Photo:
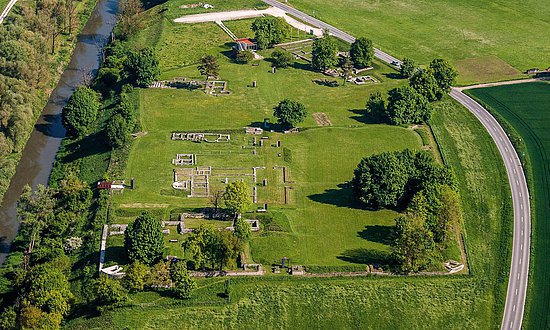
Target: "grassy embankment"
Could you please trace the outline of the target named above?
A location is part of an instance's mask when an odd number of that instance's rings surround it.
[[[507,129],[512,135],[522,137],[518,144],[520,153],[527,152],[527,174],[530,188],[532,215],[532,254],[530,264],[530,272],[525,321],[525,328],[538,329],[548,327],[550,312],[550,284],[547,279],[547,275],[550,271],[548,260],[550,253],[550,224],[548,220],[550,216],[550,161],[548,157],[550,146],[550,85],[546,83],[530,83],[471,90],[467,92],[485,104],[502,121],[507,122]]]
[[[481,82],[505,80],[524,77],[521,72],[533,67],[546,68],[550,60],[550,45],[545,41],[550,31],[550,22],[546,19],[550,13],[550,7],[545,3],[534,0],[529,0],[518,2],[507,2],[491,0],[472,1],[464,0],[436,0],[364,1],[342,0],[333,1],[315,0],[292,0],[289,4],[356,36],[365,36],[372,39],[376,45],[385,51],[399,58],[410,57],[422,63],[428,63],[432,58],[441,57],[451,60],[459,70],[460,74],[458,82],[465,85]]]

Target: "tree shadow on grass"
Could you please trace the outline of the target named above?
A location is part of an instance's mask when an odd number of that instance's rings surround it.
[[[125,248],[121,246],[115,246],[113,247],[107,247],[105,251],[105,263],[112,262],[116,263],[117,264],[128,264],[129,262],[128,257],[127,259]]]
[[[345,251],[339,256],[336,257],[343,261],[359,264],[381,264],[385,265],[390,263],[391,257],[389,252],[369,249],[363,248],[359,248],[355,249],[350,249]]]
[[[79,159],[98,154],[104,153],[109,151],[109,148],[105,142],[105,135],[103,131],[91,134],[80,140],[75,141],[69,144],[64,148],[70,152],[62,159],[64,163],[72,162]]]
[[[290,66],[296,69],[319,73],[319,72],[313,69],[310,63],[296,62],[295,62]]]
[[[389,245],[392,241],[394,230],[392,226],[371,225],[367,225],[362,231],[358,232],[358,236],[369,241],[384,244]]]
[[[373,116],[367,113],[365,109],[352,109],[348,110],[348,111],[355,115],[350,116],[350,118],[364,124],[378,124],[385,123],[380,120],[380,119]]]
[[[393,72],[389,73],[384,73],[383,75],[388,78],[391,79],[407,79],[401,75],[401,74]]]
[[[334,205],[338,207],[344,207],[358,209],[366,209],[355,198],[353,195],[353,189],[351,184],[339,184],[337,189],[328,189],[323,193],[319,194],[309,195],[308,198],[313,201],[320,203]]]

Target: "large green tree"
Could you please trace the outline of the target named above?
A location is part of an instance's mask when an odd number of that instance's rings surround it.
[[[368,116],[372,119],[378,122],[383,122],[387,121],[387,115],[385,103],[385,100],[380,92],[376,91],[370,95],[368,100],[366,104],[366,112]]]
[[[62,123],[67,130],[68,134],[74,137],[84,135],[89,131],[90,125],[95,122],[100,105],[98,94],[90,88],[83,86],[81,86],[76,88],[75,92],[71,96],[62,111]]]
[[[390,122],[395,125],[414,124],[429,120],[432,109],[427,99],[410,86],[405,86],[390,90],[388,94],[388,102],[387,111]]]
[[[210,77],[217,77],[219,74],[219,65],[216,57],[212,55],[207,55],[202,57],[199,61],[198,69],[201,75],[202,75],[206,76],[207,81]]]
[[[152,265],[157,262],[162,258],[164,246],[164,240],[160,221],[151,215],[150,213],[145,212],[136,218],[136,220],[129,224],[125,232],[125,246],[128,256],[131,261],[139,261],[148,265]]]
[[[281,49],[277,49],[272,52],[271,56],[274,66],[278,68],[285,68],[292,64],[294,60],[294,55],[287,51]]]
[[[362,37],[355,40],[351,45],[350,52],[350,56],[353,63],[356,68],[364,68],[370,66],[372,61],[374,58],[374,48],[373,44],[371,40],[364,37]]]
[[[149,276],[149,267],[139,261],[133,261],[125,270],[125,277],[123,278],[123,282],[126,288],[132,292],[142,291],[147,283]]]
[[[443,95],[442,90],[440,89],[431,69],[419,69],[409,78],[409,85],[413,88],[420,94],[424,96],[428,101],[435,101],[441,99]]]
[[[111,305],[116,306],[121,306],[128,300],[128,296],[127,292],[119,280],[113,279],[105,275],[101,275],[95,282],[95,288],[96,302],[98,306],[107,306]]]
[[[225,207],[233,214],[240,214],[244,212],[250,206],[252,202],[249,194],[248,187],[245,182],[241,181],[235,181],[226,185],[226,188],[223,197]]]
[[[448,93],[451,87],[455,82],[457,75],[458,77],[458,72],[450,62],[444,59],[435,59],[430,62],[429,67],[431,69],[439,87],[443,92]]]
[[[392,254],[400,266],[403,272],[415,272],[423,269],[428,264],[431,253],[435,245],[433,239],[433,235],[426,227],[423,219],[419,217],[405,215],[397,218],[394,231],[395,239],[391,245]]]
[[[245,242],[251,239],[251,229],[249,223],[244,219],[240,218],[235,221],[234,228],[234,232],[235,236]]]
[[[335,67],[338,62],[337,56],[336,58],[337,47],[336,43],[333,37],[328,34],[321,38],[315,39],[312,50],[312,59],[311,64],[313,69],[320,71],[324,71],[331,68]]]
[[[186,299],[190,298],[192,293],[197,287],[195,280],[191,278],[189,271],[187,270],[185,262],[176,262],[171,264],[170,275],[174,286],[173,289],[174,291],[179,298]]]
[[[110,146],[114,148],[119,148],[124,146],[130,141],[131,137],[131,133],[129,125],[127,121],[122,115],[117,113],[110,120],[107,125],[106,130],[107,141]]]
[[[415,72],[417,69],[417,67],[416,63],[413,59],[409,58],[404,58],[402,61],[400,68],[400,73],[403,78],[408,78],[412,76]]]
[[[294,126],[304,121],[304,120],[307,115],[307,111],[304,105],[298,101],[287,99],[283,99],[274,109],[274,113],[273,115],[277,118],[279,123],[286,126]]]
[[[155,51],[151,48],[148,47],[141,50],[130,52],[125,61],[124,64],[126,74],[129,81],[136,86],[141,87],[149,87],[160,75],[159,61],[158,60]]]
[[[255,41],[260,49],[266,49],[274,45],[282,42],[289,35],[290,31],[290,27],[282,17],[265,16],[255,19],[251,27],[255,34]]]

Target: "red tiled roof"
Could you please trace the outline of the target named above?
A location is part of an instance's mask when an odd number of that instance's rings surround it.
[[[254,45],[254,42],[248,38],[242,38],[240,39],[236,39],[236,42],[244,42],[246,44],[250,45]]]

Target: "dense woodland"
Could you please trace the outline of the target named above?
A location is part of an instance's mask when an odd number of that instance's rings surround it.
[[[19,2],[0,28],[0,198],[3,196],[15,171],[16,166],[33,126],[47,99],[68,60],[78,32],[89,15],[96,1],[56,0],[45,0],[33,2]]]

